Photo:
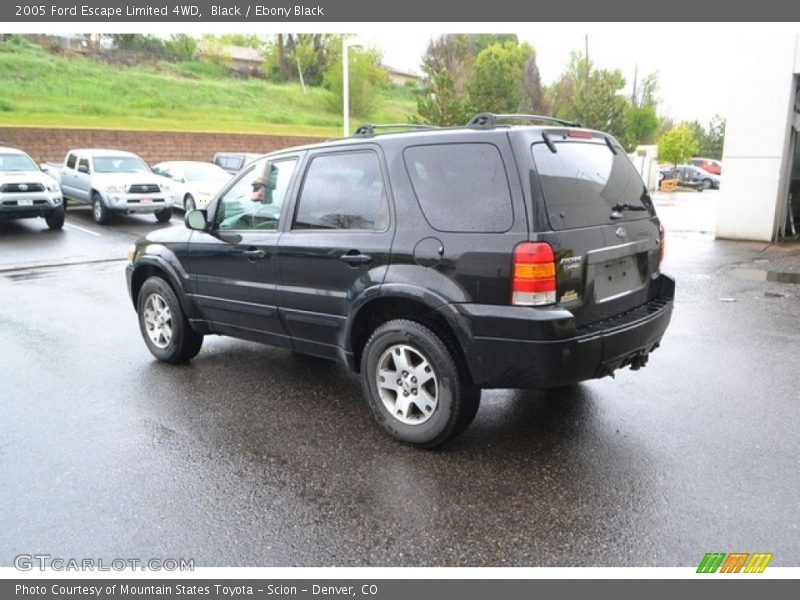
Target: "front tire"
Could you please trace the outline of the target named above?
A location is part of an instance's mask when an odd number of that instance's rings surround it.
[[[149,351],[159,360],[173,364],[187,363],[198,354],[202,346],[203,336],[192,329],[185,316],[175,293],[167,282],[160,277],[154,276],[147,279],[140,290],[137,300],[137,309],[140,331]]]
[[[92,197],[92,207],[93,217],[96,223],[100,225],[104,225],[108,223],[110,219],[110,212],[103,202],[101,197],[96,191]]]
[[[713,185],[713,182],[709,179],[704,179],[702,183],[702,187],[705,191],[706,190],[712,189]]]
[[[160,223],[165,223],[170,221],[173,212],[171,206],[170,208],[166,208],[155,212],[156,220]]]
[[[49,229],[52,230],[58,230],[62,229],[65,221],[65,212],[63,208],[58,209],[45,216],[45,220]]]
[[[399,441],[422,448],[432,448],[440,445],[464,431],[474,419],[480,405],[480,389],[468,383],[459,371],[454,351],[449,349],[443,338],[418,322],[406,320],[392,320],[378,327],[365,345],[361,360],[361,376],[364,393],[375,418],[382,429]]]

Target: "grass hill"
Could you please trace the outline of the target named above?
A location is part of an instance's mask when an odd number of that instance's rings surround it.
[[[341,112],[332,93],[320,88],[307,88],[305,94],[299,84],[275,84],[257,79],[242,80],[228,74],[226,69],[212,63],[193,61],[175,63],[161,62],[128,67],[107,64],[82,57],[67,57],[51,53],[18,37],[13,37],[0,43],[0,126],[88,127],[95,128],[175,131],[262,133],[267,134],[330,136],[341,135]],[[417,110],[410,90],[388,86],[381,92],[373,114],[350,117],[354,126],[361,122],[406,122]]]

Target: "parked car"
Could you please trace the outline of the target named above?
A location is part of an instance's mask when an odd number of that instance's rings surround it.
[[[217,152],[213,158],[213,163],[219,166],[227,171],[231,174],[235,174],[242,170],[244,166],[263,155],[263,154],[239,152]]]
[[[153,166],[153,172],[169,179],[174,182],[171,188],[174,200],[186,212],[199,208],[206,208],[215,195],[231,178],[231,174],[215,164],[197,161],[169,161],[159,163]]]
[[[41,171],[34,161],[23,151],[15,148],[0,146],[0,220],[43,217],[49,228],[53,230],[62,229],[65,220],[63,200],[59,184],[53,177]]]
[[[512,116],[525,126],[506,126],[506,117],[480,114],[463,128],[431,128],[377,135],[373,126],[360,128],[354,137],[275,152],[252,163],[222,191],[208,209],[189,212],[185,227],[152,232],[128,251],[127,284],[145,344],[157,359],[170,363],[186,363],[199,353],[205,334],[228,335],[342,361],[360,376],[365,395],[378,424],[396,439],[421,447],[437,446],[465,429],[477,413],[482,388],[541,388],[561,386],[613,374],[618,368],[642,368],[665,334],[673,307],[674,281],[661,271],[664,232],[643,182],[619,143],[606,133],[584,129],[550,118]]]
[[[152,172],[145,162],[133,153],[107,149],[75,149],[68,152],[62,165],[47,163],[48,172],[59,180],[64,197],[81,204],[91,204],[95,221],[99,224],[106,224],[114,214],[152,213],[160,223],[169,221],[172,215],[173,198],[170,189],[171,181]]]
[[[690,161],[690,165],[698,167],[708,172],[716,175],[721,176],[722,165],[720,161],[714,159],[702,158],[692,158]]]
[[[719,189],[721,181],[720,177],[697,167],[690,165],[665,166],[660,169],[661,177],[660,181],[667,179],[678,179],[678,186],[688,187],[701,191],[709,189]]]

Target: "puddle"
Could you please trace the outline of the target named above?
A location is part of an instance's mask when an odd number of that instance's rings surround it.
[[[731,271],[732,275],[738,278],[753,281],[764,281],[781,283],[800,284],[800,272],[793,272],[771,271],[756,269],[737,268]]]
[[[45,278],[51,276],[51,273],[47,271],[22,271],[24,272],[8,273],[3,276],[14,281],[24,281],[36,279]]]

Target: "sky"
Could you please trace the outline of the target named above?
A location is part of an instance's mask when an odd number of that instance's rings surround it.
[[[735,48],[740,32],[717,30],[712,26],[698,35],[695,27],[687,29],[675,24],[632,24],[588,32],[589,56],[595,67],[621,70],[626,80],[626,93],[630,94],[637,63],[639,77],[657,71],[659,80],[659,113],[679,121],[696,119],[705,125],[717,114],[724,116],[730,96],[735,70]],[[565,69],[573,51],[584,52],[586,30],[572,24],[529,24],[526,28],[512,31],[535,48],[543,84],[552,84]],[[418,73],[421,59],[434,30],[401,33],[361,34],[354,37],[363,44],[382,50],[385,65]]]

